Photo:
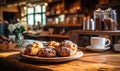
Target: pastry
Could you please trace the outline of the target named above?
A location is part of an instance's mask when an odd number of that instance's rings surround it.
[[[46,46],[53,46],[55,48],[56,52],[60,46],[60,43],[55,41],[51,41],[47,43]]]
[[[37,55],[40,57],[45,57],[46,56],[45,52],[45,48],[43,48],[39,50]]]
[[[70,48],[66,47],[67,46],[64,46],[60,47],[57,51],[57,55],[63,57],[70,56]]]
[[[44,48],[43,47],[40,51],[39,49],[38,56],[41,57],[41,56],[44,57],[55,57],[56,56],[56,52],[54,47],[52,46],[48,46]]]
[[[47,43],[46,46],[50,46],[59,47],[59,42],[53,41],[51,41]]]
[[[12,49],[12,48],[16,47],[17,43],[16,43],[9,39],[0,39],[0,50]]]
[[[67,40],[64,41],[60,43],[55,41],[52,41],[48,42],[44,47],[42,43],[38,42],[34,42],[31,44],[27,45],[25,50],[24,53],[26,55],[33,55],[41,57],[53,57],[57,56],[64,57],[74,55],[77,51],[77,45],[71,41]]]
[[[69,56],[72,55],[74,55],[77,51],[77,45],[71,41],[67,40],[66,40],[62,42],[61,41],[60,47],[58,51],[60,52],[64,52],[67,51],[65,52],[69,51],[69,53],[70,51]],[[59,54],[61,53],[57,53]],[[64,50],[63,51],[63,49],[64,49]],[[61,56],[62,55],[60,55],[60,56]],[[64,56],[64,55],[63,54],[63,56]],[[66,56],[66,55],[65,54],[65,56]]]
[[[44,48],[43,44],[39,42],[34,42],[31,44],[27,45],[25,50],[24,53],[26,55],[37,55],[39,50],[43,48]]]
[[[35,47],[44,48],[43,44],[40,42],[33,42],[33,44]]]

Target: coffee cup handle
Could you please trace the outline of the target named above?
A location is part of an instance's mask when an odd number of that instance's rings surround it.
[[[105,46],[111,45],[109,44],[111,43],[110,39],[106,39],[106,43],[108,40],[108,42]]]

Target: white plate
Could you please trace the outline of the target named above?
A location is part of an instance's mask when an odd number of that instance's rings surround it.
[[[20,55],[22,59],[35,61],[50,62],[62,62],[74,60],[79,58],[83,56],[83,52],[82,51],[78,51],[75,55],[66,57],[42,57],[34,56],[24,55],[22,52]]]
[[[87,49],[94,51],[99,51],[97,52],[105,51],[109,49],[110,49],[110,47],[106,47],[103,49],[94,48],[91,46],[86,46]]]

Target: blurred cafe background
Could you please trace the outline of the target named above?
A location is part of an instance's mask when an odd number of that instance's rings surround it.
[[[120,0],[0,0],[0,71],[120,71]]]
[[[79,35],[79,32],[75,32],[74,30],[91,31],[113,31],[115,32],[119,30],[120,28],[120,0],[0,0],[0,35],[4,35],[4,36],[8,37],[11,35],[13,35],[8,28],[9,25],[18,23],[18,22],[24,26],[24,32],[20,32],[23,34],[24,39],[32,39],[37,40],[52,41],[50,40],[60,41],[68,39],[73,41],[77,43],[82,46],[90,44],[86,42],[89,39],[85,36],[83,37],[84,33],[83,35]],[[84,43],[85,41],[86,43],[85,45],[79,43]],[[80,41],[81,39],[85,39],[84,41]],[[117,43],[118,40],[114,40],[117,41],[114,43]],[[105,37],[108,36],[107,34]],[[81,36],[82,38],[79,37]]]

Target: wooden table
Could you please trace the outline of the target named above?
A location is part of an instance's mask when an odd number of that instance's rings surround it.
[[[20,56],[19,55],[19,51],[4,51],[0,52],[0,71],[120,71],[120,54],[119,52],[115,52],[111,50],[110,50],[103,52],[94,52],[89,50],[85,48],[81,48],[80,51],[81,49],[84,53],[84,56],[76,60],[71,61],[67,62],[57,63],[53,63],[37,62],[33,62],[21,60]],[[19,48],[19,50],[25,49],[23,48]]]

